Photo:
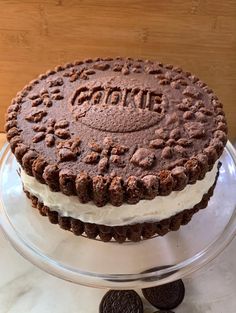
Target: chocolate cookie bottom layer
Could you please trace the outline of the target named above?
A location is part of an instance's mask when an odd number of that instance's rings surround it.
[[[181,212],[169,218],[156,222],[143,223],[131,225],[119,226],[108,226],[82,222],[81,220],[70,217],[64,217],[59,215],[57,211],[52,211],[35,197],[35,196],[24,190],[27,196],[32,201],[32,206],[38,209],[41,215],[48,216],[49,221],[53,224],[58,224],[63,229],[71,231],[76,235],[84,235],[92,239],[99,238],[106,243],[112,239],[120,243],[128,240],[135,242],[139,241],[143,239],[148,239],[156,235],[163,236],[170,231],[175,231],[179,229],[181,225],[185,225],[189,223],[193,215],[200,210],[206,208],[209,200],[213,193],[218,178],[219,172],[218,172],[213,186],[203,196],[201,201],[192,208]]]

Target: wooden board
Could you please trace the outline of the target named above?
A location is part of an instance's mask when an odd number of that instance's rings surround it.
[[[0,134],[0,149],[1,149],[5,141],[6,141],[5,134]]]
[[[145,1],[141,0],[99,1],[73,0],[43,1],[24,0],[18,1],[6,1],[0,0],[0,131],[3,131],[4,115],[6,108],[17,91],[37,75],[58,64],[81,58],[100,56],[126,56],[156,59],[169,63],[177,64],[185,69],[194,73],[209,84],[213,88],[224,104],[229,124],[231,139],[236,138],[236,57],[236,1],[204,0],[183,1],[172,0],[168,1],[160,0]]]

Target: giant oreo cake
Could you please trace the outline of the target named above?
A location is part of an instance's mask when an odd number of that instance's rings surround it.
[[[206,207],[214,189],[219,172],[219,160],[227,140],[227,128],[222,105],[212,91],[195,76],[176,67],[155,62],[120,58],[105,58],[72,63],[61,66],[40,76],[24,88],[11,103],[7,113],[6,130],[11,149],[20,165],[20,175],[25,193],[42,215],[48,216],[51,223],[58,223],[61,228],[72,231],[76,235],[85,235],[90,238],[99,238],[103,241],[115,240],[121,242],[126,240],[137,241],[166,233],[188,223],[196,212]]]

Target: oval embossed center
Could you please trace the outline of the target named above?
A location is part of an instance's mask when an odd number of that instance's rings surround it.
[[[159,122],[164,115],[164,110],[162,104],[163,100],[163,96],[162,94],[152,90],[143,90],[137,87],[133,88],[125,88],[106,86],[98,86],[91,88],[84,86],[76,90],[71,99],[72,111],[76,119],[88,126],[100,130],[114,132],[130,132],[148,128]]]

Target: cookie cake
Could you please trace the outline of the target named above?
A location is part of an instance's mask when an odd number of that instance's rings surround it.
[[[221,102],[209,87],[190,72],[184,72],[181,68],[150,61],[116,58],[98,58],[66,64],[47,72],[28,84],[12,101],[7,113],[5,129],[12,152],[20,166],[20,175],[24,192],[41,214],[48,217],[51,223],[59,224],[61,228],[72,231],[76,235],[84,235],[90,238],[99,238],[103,241],[115,240],[121,243],[127,240],[137,241],[158,235],[162,236],[188,223],[196,212],[206,207],[213,193],[219,172],[219,160],[227,140],[227,126]]]

